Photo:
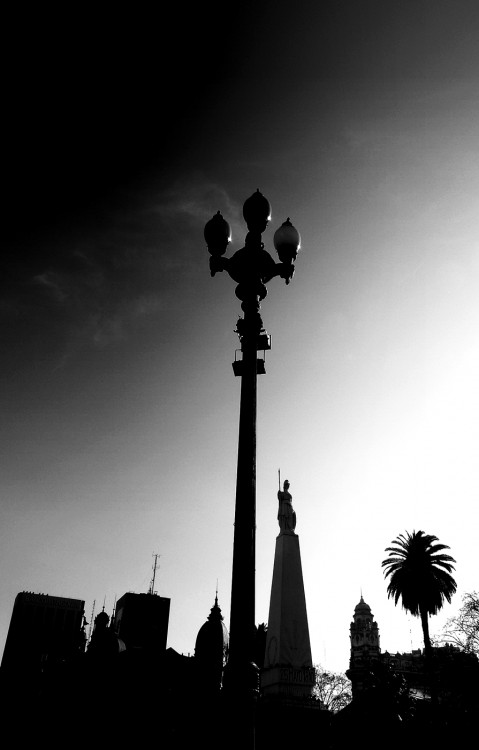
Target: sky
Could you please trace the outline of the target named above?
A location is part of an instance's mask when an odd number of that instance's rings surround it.
[[[423,530],[448,545],[456,563],[457,594],[429,624],[433,636],[459,608],[463,593],[478,589],[479,383],[479,6],[464,0],[295,2],[256,0],[228,13],[224,3],[182,4],[179,8],[106,10],[81,6],[8,12],[4,95],[5,127],[2,142],[4,209],[0,312],[0,563],[0,654],[4,644],[16,593],[26,591],[84,599],[87,620],[128,591],[147,592],[155,553],[160,555],[155,590],[171,600],[168,646],[193,654],[196,636],[217,596],[227,625],[229,620],[240,384],[231,367],[239,342],[234,332],[241,309],[228,274],[210,275],[202,227],[219,209],[233,228],[229,256],[244,242],[243,203],[258,187],[272,205],[272,220],[263,238],[273,256],[273,231],[289,216],[303,238],[293,282],[272,279],[260,311],[273,344],[258,384],[256,621],[267,623],[277,525],[278,468],[290,482],[300,541],[313,662],[340,673],[349,667],[349,623],[362,593],[379,625],[381,649],[396,652],[422,647],[420,624],[388,598],[381,565],[387,547],[401,532]]]

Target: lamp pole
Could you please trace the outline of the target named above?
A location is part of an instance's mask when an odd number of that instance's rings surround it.
[[[224,689],[232,695],[251,699],[258,693],[258,670],[254,662],[255,616],[255,543],[256,521],[256,443],[257,375],[264,361],[257,359],[257,351],[270,349],[270,338],[263,327],[259,304],[267,295],[266,285],[274,276],[280,276],[288,285],[294,274],[294,264],[300,245],[300,235],[288,219],[275,233],[274,242],[280,262],[276,263],[264,247],[262,236],[271,217],[271,206],[258,189],[243,205],[243,214],[248,230],[244,246],[230,258],[224,257],[231,238],[229,225],[219,211],[205,226],[204,234],[210,255],[210,270],[212,276],[225,270],[237,284],[235,292],[240,301],[244,316],[239,318],[236,331],[240,340],[242,360],[233,364],[235,374],[241,377],[241,387],[232,578],[229,658],[225,673]]]

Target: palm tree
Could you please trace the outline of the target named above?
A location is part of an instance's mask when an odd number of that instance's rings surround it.
[[[385,578],[389,577],[388,597],[394,597],[396,606],[400,597],[404,609],[415,616],[420,616],[424,638],[425,654],[426,660],[430,663],[432,651],[429,633],[428,616],[436,614],[442,608],[445,598],[449,603],[456,590],[456,583],[450,573],[456,568],[451,564],[457,562],[450,556],[441,552],[449,547],[445,544],[433,544],[439,540],[436,536],[426,534],[421,531],[411,533],[400,534],[385,551],[390,554],[382,563]]]

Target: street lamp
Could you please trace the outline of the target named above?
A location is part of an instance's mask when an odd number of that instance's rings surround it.
[[[274,234],[274,244],[280,260],[277,264],[263,246],[262,235],[271,217],[271,206],[258,189],[244,204],[242,213],[248,228],[244,246],[230,258],[224,257],[231,238],[230,227],[219,211],[205,226],[204,234],[210,255],[210,268],[212,276],[225,270],[237,284],[235,292],[240,301],[244,316],[238,319],[236,331],[240,340],[242,360],[235,363],[235,374],[241,376],[241,385],[232,582],[231,600],[229,657],[224,679],[225,691],[238,697],[251,698],[258,693],[258,670],[254,662],[255,616],[255,541],[256,519],[256,429],[258,364],[257,351],[270,349],[270,338],[264,328],[260,313],[260,303],[267,295],[266,285],[274,276],[280,276],[288,285],[294,275],[294,265],[300,245],[300,235],[288,218]]]

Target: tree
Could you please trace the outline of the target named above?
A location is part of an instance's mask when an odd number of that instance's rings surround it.
[[[381,662],[376,662],[371,664],[364,682],[365,688],[361,701],[363,705],[372,705],[383,717],[393,721],[411,719],[414,701],[409,687],[404,675],[397,671],[389,665]]]
[[[438,640],[442,641],[446,641],[460,647],[464,652],[474,654],[479,658],[479,592],[474,591],[463,596],[462,605],[457,615],[447,620],[446,624],[443,629],[441,636]]]
[[[455,569],[453,564],[456,560],[441,551],[450,548],[446,545],[433,543],[438,541],[436,536],[426,534],[421,531],[411,533],[400,534],[385,551],[390,554],[382,563],[385,578],[389,578],[388,597],[394,597],[396,606],[400,597],[403,608],[414,616],[420,616],[423,631],[426,661],[430,663],[432,652],[429,630],[428,616],[436,614],[442,607],[445,599],[449,602],[456,590],[456,582],[450,574]]]
[[[313,693],[323,704],[325,708],[335,713],[343,708],[350,703],[352,699],[351,684],[345,674],[325,671],[319,666],[315,666],[316,680]]]

